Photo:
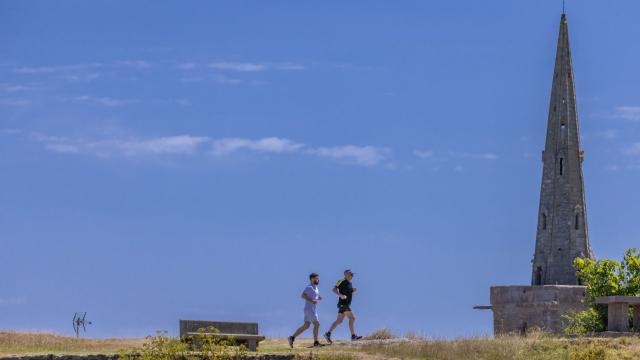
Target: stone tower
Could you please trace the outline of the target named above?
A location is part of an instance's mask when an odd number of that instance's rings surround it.
[[[574,80],[568,30],[567,17],[563,13],[560,23],[560,28],[552,87],[545,147],[542,157],[543,163],[543,171],[540,195],[538,223],[532,275],[532,285],[580,285],[573,264],[574,259],[578,257],[594,258],[589,244],[582,167],[583,153],[581,149]]]
[[[531,286],[492,286],[490,290],[490,306],[478,306],[477,309],[491,309],[493,313],[494,330],[495,334],[519,333],[524,334],[531,328],[538,328],[549,332],[563,333],[563,315],[573,311],[578,312],[587,309],[587,304],[582,301],[586,295],[586,287],[580,285],[573,267],[573,260],[578,257],[593,258],[588,237],[582,168],[583,154],[580,147],[580,142],[573,69],[569,43],[567,17],[562,13],[552,87],[545,147],[543,154],[543,171],[539,207],[539,216]]]

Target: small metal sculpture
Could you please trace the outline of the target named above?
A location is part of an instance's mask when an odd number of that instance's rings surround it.
[[[82,328],[82,331],[86,332],[86,326],[84,325],[90,325],[93,323],[90,321],[86,320],[86,312],[77,312],[74,314],[73,321],[73,327],[77,338],[79,338],[80,331]]]

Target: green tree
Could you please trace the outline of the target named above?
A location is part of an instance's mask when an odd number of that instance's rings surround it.
[[[597,260],[579,258],[575,259],[574,264],[579,278],[587,288],[587,295],[585,300],[589,305],[589,309],[578,313],[574,312],[565,316],[565,334],[574,335],[605,331],[607,321],[607,306],[595,303],[596,297],[607,296],[640,296],[640,251],[634,248],[626,251],[622,262],[611,260]]]

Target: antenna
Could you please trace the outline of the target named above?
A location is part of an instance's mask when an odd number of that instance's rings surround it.
[[[563,6],[563,12],[561,13],[565,14],[565,0],[563,0],[563,4],[562,2]]]
[[[77,338],[79,338],[81,328],[83,332],[86,332],[86,326],[84,325],[90,325],[93,323],[90,321],[86,320],[86,312],[77,312],[74,314],[73,321],[73,328]]]

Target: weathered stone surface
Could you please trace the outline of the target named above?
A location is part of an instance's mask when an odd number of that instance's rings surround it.
[[[581,149],[573,70],[566,14],[561,19],[548,119],[545,149],[543,153],[543,172],[539,206],[538,224],[531,281],[531,285],[580,285],[573,264],[574,259],[578,257],[593,258],[588,236],[587,216],[582,168],[583,154]]]
[[[209,329],[214,328],[219,331],[213,336],[227,336],[233,338],[235,343],[244,344],[249,351],[256,351],[260,341],[266,338],[258,335],[258,323],[230,322],[211,321],[189,320],[179,320],[180,338],[196,337],[193,342],[194,347],[198,346],[197,336],[200,330],[204,330],[204,332],[209,333]]]
[[[629,305],[625,303],[608,303],[608,325],[607,330],[613,332],[629,332]]]
[[[640,304],[640,297],[632,296],[604,296],[600,297],[596,297],[596,303],[599,304],[622,303],[633,304]]]
[[[187,320],[179,320],[180,336],[183,336],[190,332],[196,332],[200,329],[205,329],[211,327],[218,329],[220,333],[233,334],[243,334],[258,335],[258,323],[231,322],[211,321]]]
[[[491,288],[491,302],[494,320],[494,331],[495,335],[511,333],[525,333],[529,330],[535,328],[554,333],[561,333],[563,329],[562,316],[573,310],[580,311],[588,307],[580,301],[585,297],[586,288],[582,286],[550,285],[546,286],[496,286]]]

